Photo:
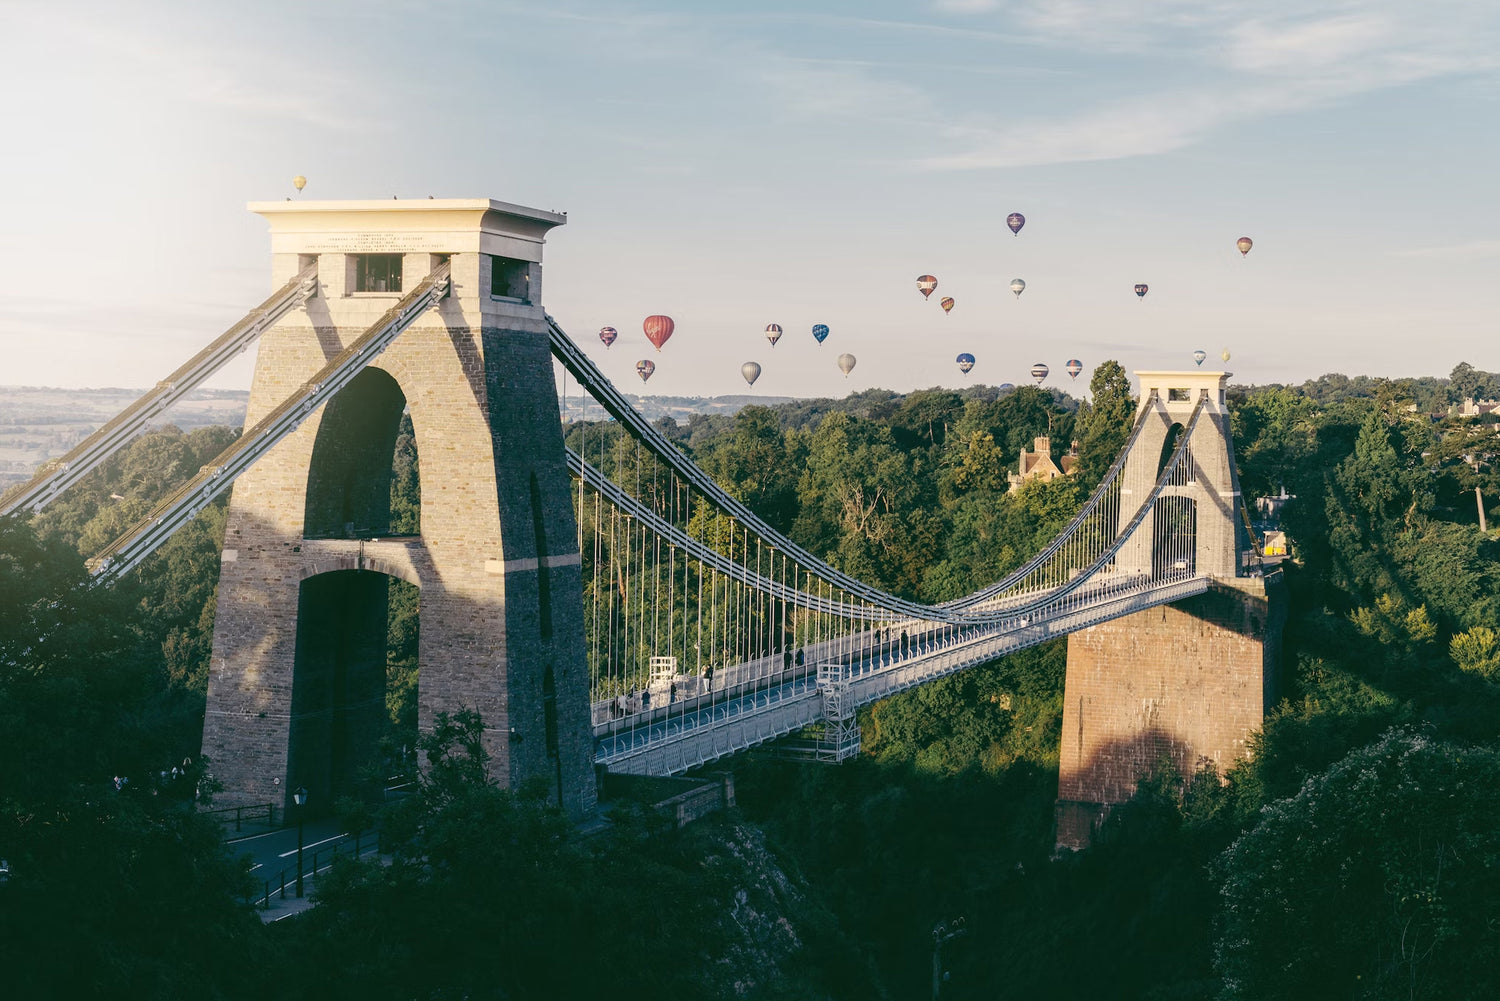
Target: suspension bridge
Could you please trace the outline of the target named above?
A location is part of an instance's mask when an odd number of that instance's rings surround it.
[[[1153,753],[1214,759],[1237,754],[1264,711],[1275,630],[1238,491],[1222,372],[1140,372],[1141,400],[1129,441],[1085,504],[1054,541],[1003,579],[956,601],[926,605],[868,586],[800,546],[722,488],[640,415],[541,305],[541,248],[562,215],[491,200],[252,203],[271,224],[275,293],[98,432],[0,501],[0,513],[42,509],[251,344],[260,344],[245,429],[237,441],[90,562],[101,579],[125,575],[234,484],[222,560],[204,742],[229,801],[281,801],[300,784],[329,804],[370,763],[384,710],[386,576],[420,587],[419,725],[430,726],[437,712],[477,708],[503,781],[546,780],[561,805],[579,815],[594,804],[596,770],[670,776],[772,741],[780,752],[836,762],[859,752],[858,707],[1058,636],[1089,632],[1095,655],[1070,656],[1060,800],[1096,807],[1129,795],[1121,776]],[[418,533],[391,535],[391,456],[403,412],[415,428],[422,486]],[[1174,626],[1165,666],[1130,648],[1143,612],[1163,606],[1188,610],[1195,627]],[[562,438],[554,363],[601,414]],[[1217,590],[1218,610],[1192,605]],[[1123,625],[1125,640],[1097,641]]]

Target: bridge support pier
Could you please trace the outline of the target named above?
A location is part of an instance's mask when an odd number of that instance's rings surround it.
[[[1069,635],[1055,840],[1059,849],[1084,849],[1112,807],[1130,800],[1141,778],[1169,765],[1187,779],[1204,763],[1212,761],[1221,774],[1247,755],[1247,737],[1261,725],[1266,708],[1272,703],[1285,607],[1284,587],[1279,571],[1268,576],[1218,579],[1205,595],[1138,612]]]

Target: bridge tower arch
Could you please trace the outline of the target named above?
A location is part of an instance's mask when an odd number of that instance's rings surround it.
[[[541,288],[543,243],[564,215],[486,199],[254,203],[249,207],[270,222],[274,286],[316,261],[319,287],[303,309],[289,312],[261,337],[245,426],[249,428],[279,405],[442,264],[451,268],[450,291],[363,371],[235,481],[221,565],[203,746],[228,803],[289,802],[291,789],[310,783],[298,769],[331,775],[320,761],[313,714],[329,711],[308,672],[298,681],[299,646],[304,664],[356,662],[375,624],[374,571],[411,581],[421,588],[418,725],[429,729],[437,713],[475,708],[483,718],[492,772],[506,786],[541,780],[570,815],[583,815],[595,800],[582,617],[580,563]],[[420,536],[391,537],[388,504],[391,449],[403,409],[415,428],[422,498]]]
[[[1088,626],[1069,635],[1056,818],[1058,848],[1084,848],[1111,808],[1132,798],[1140,778],[1168,764],[1186,778],[1207,763],[1222,773],[1249,752],[1247,742],[1273,701],[1285,597],[1278,573],[1266,578],[1245,565],[1249,539],[1240,527],[1240,497],[1225,392],[1229,372],[1136,372],[1141,384],[1138,416],[1146,421],[1122,468],[1121,530],[1125,528],[1151,493],[1161,472],[1163,452],[1176,445],[1201,401],[1204,408],[1188,444],[1187,482],[1168,486],[1117,555],[1117,571],[1160,578],[1169,573],[1212,579],[1207,593]]]

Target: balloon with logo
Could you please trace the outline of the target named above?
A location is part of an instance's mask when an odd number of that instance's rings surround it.
[[[817,324],[812,327],[812,335],[818,344],[822,344],[829,335],[830,331],[829,327],[825,324]]]
[[[1036,382],[1038,386],[1045,380],[1048,375],[1050,370],[1046,364],[1039,362],[1034,364],[1031,370],[1031,375]]]
[[[1065,366],[1066,370],[1074,381],[1082,371],[1083,367],[1081,360],[1075,358],[1068,361]]]
[[[956,303],[953,297],[946,297],[941,300],[940,304],[945,313],[946,314],[950,313]]]
[[[1203,349],[1198,349],[1193,352],[1192,356],[1196,364],[1201,367],[1207,356],[1207,354]]]
[[[1010,283],[1010,289],[1018,299],[1026,287],[1026,283],[1023,279],[1015,278]]]
[[[771,323],[765,329],[765,335],[773,348],[782,335],[783,329],[779,324]]]
[[[920,275],[917,280],[917,286],[925,300],[937,288],[938,280],[935,276],[929,275]]]
[[[1253,240],[1246,236],[1238,239],[1236,244],[1237,248],[1241,253],[1243,257],[1247,255],[1253,246]]]
[[[1149,286],[1144,283],[1139,283],[1134,286],[1135,294],[1140,298],[1144,298],[1149,290]]]
[[[762,370],[761,366],[755,362],[752,361],[744,363],[741,367],[741,372],[748,385],[753,386],[760,375]]]
[[[846,378],[854,368],[857,362],[856,358],[851,354],[845,353],[838,356],[837,362],[838,366]]]
[[[1018,212],[1013,212],[1007,218],[1007,225],[1015,235],[1018,235],[1026,221],[1025,216]]]
[[[650,360],[641,360],[636,363],[636,370],[643,382],[649,381],[657,367],[654,362]]]
[[[618,331],[613,326],[605,326],[600,329],[599,334],[599,338],[608,349],[618,337]]]
[[[956,362],[961,372],[966,375],[971,371],[975,364],[975,355],[966,352],[958,354]]]
[[[673,335],[675,324],[671,317],[663,315],[653,315],[646,318],[642,326],[647,337],[659,352],[664,344]]]

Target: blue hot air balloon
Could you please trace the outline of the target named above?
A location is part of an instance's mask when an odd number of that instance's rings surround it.
[[[829,327],[825,324],[817,324],[812,327],[812,335],[819,344],[823,343],[829,335],[830,331]]]
[[[975,357],[970,353],[965,352],[958,355],[956,359],[957,364],[963,374],[967,374],[975,366]]]
[[[997,388],[1000,392],[1015,390],[1015,385],[1009,382],[1000,384]]]
[[[1193,352],[1192,356],[1196,364],[1201,367],[1207,356],[1206,350],[1198,349]]]
[[[1071,378],[1075,380],[1082,371],[1084,367],[1080,359],[1071,359],[1067,362],[1065,367]]]

